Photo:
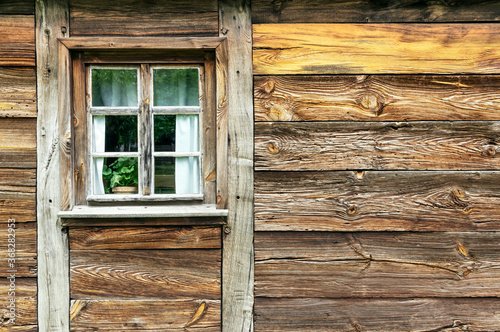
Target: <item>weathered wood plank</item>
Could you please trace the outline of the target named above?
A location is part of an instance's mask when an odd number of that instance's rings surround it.
[[[35,23],[33,15],[0,15],[0,66],[35,66]]]
[[[380,75],[369,76],[365,75],[353,76],[256,76],[254,82],[255,121],[407,121],[430,120],[500,120],[500,76],[495,75],[447,76],[397,75],[392,76]]]
[[[202,169],[204,200],[204,204],[216,204],[217,202],[217,125],[216,116],[217,107],[216,88],[216,66],[214,52],[206,52],[204,66],[200,71],[201,75],[202,89],[205,93],[201,98],[202,111],[201,118],[202,128],[204,128],[204,133],[205,137],[202,143],[203,162]]]
[[[178,35],[201,36],[218,36],[218,6],[216,0],[202,1],[163,0],[151,2],[140,0],[123,0],[118,7],[114,0],[104,0],[97,2],[90,2],[83,0],[70,0],[70,20],[72,36],[93,36],[100,35],[131,36],[155,36]]]
[[[34,1],[30,0],[2,0],[0,3],[0,14],[5,14],[28,15],[34,15],[35,9],[35,5]]]
[[[59,155],[60,145],[66,142],[60,142],[58,112],[58,95],[64,91],[58,91],[58,44],[57,39],[64,37],[69,28],[69,7],[66,0],[36,0],[36,40],[37,72],[37,102],[39,112],[37,118],[37,221],[38,226],[37,237],[38,252],[43,253],[38,256],[38,331],[69,331],[69,269],[67,236],[64,229],[60,228],[60,221],[57,216],[61,206],[60,165]]]
[[[500,20],[500,4],[496,1],[489,0],[471,1],[427,1],[401,0],[393,2],[388,1],[356,0],[325,1],[321,0],[289,0],[285,1],[253,0],[252,5],[253,11],[252,18],[254,23],[344,23],[351,22],[355,23],[378,22],[382,23],[393,22],[397,23],[406,22],[445,22],[496,21]]]
[[[221,257],[221,250],[79,250],[71,250],[70,261],[71,297],[76,299],[119,298],[150,299],[190,299],[194,298],[213,299],[220,299]]]
[[[0,331],[36,331],[37,319],[37,283],[36,278],[15,278],[15,305],[16,317],[14,325],[9,324],[10,310],[8,307],[10,300],[9,292],[11,292],[11,280],[4,278],[0,278],[0,317],[2,317],[0,324]]]
[[[109,51],[110,50],[104,51],[92,50],[84,52],[86,63],[124,63],[128,64],[133,63],[177,63],[202,64],[205,60],[204,55],[204,51],[196,50],[166,50],[144,49],[129,50]],[[141,42],[144,40],[141,37]]]
[[[108,331],[178,331],[195,331],[200,330],[213,332],[220,331],[220,301],[206,300],[138,300],[133,301],[115,300],[78,300],[72,301],[71,310],[71,331],[87,331],[91,330]]]
[[[0,168],[0,190],[7,192],[15,192],[34,193],[36,184],[36,169],[8,168]]]
[[[221,249],[221,228],[208,228],[194,227],[190,228],[140,227],[112,228],[93,228],[71,229],[69,233],[69,241],[71,250],[127,249]]]
[[[36,119],[28,118],[0,118],[0,155],[11,152],[15,153],[20,152],[24,152],[31,153],[36,156]],[[17,156],[12,162],[17,162],[21,164],[26,163]],[[10,167],[6,165],[2,163],[2,167]]]
[[[253,25],[253,54],[254,74],[261,75],[284,74],[360,74],[393,73],[403,74],[418,73],[443,74],[466,73],[498,73],[500,66],[500,26],[492,23],[484,24],[312,24],[265,24]]]
[[[72,100],[70,108],[72,111],[65,110],[70,116],[65,115],[64,120],[71,122],[63,127],[73,133],[73,151],[69,150],[67,154],[65,165],[68,170],[63,171],[68,173],[66,177],[72,176],[74,179],[66,179],[63,191],[63,197],[66,197],[66,206],[70,207],[74,195],[74,205],[87,205],[87,179],[90,177],[88,168],[89,162],[89,151],[88,147],[89,141],[88,133],[89,129],[88,124],[88,111],[86,105],[86,99],[91,97],[86,92],[86,77],[90,72],[86,73],[84,60],[82,52],[74,55],[71,60],[72,64],[72,93],[68,97],[72,96]],[[70,156],[73,155],[73,160]]]
[[[314,233],[310,232],[266,233],[256,235],[255,296],[266,297],[390,297],[394,298],[417,297],[498,297],[500,293],[499,281],[500,277],[500,233],[358,233]]]
[[[251,11],[250,0],[220,0],[219,4],[220,32],[227,37],[227,57],[228,61],[227,74],[227,80],[224,86],[227,90],[227,141],[228,147],[227,162],[227,179],[228,187],[227,204],[229,212],[223,243],[223,304],[222,322],[223,332],[231,332],[236,331],[249,332],[253,331],[253,278],[254,270],[253,247],[253,110],[252,96],[253,92]]]
[[[9,233],[9,229],[6,221],[0,225],[0,277],[10,277],[10,270],[15,270],[16,278],[31,277],[36,277],[37,273],[37,259],[36,232],[36,223],[15,223],[14,232]],[[8,243],[15,244],[15,257],[10,257],[8,250]],[[9,237],[9,234],[13,234],[15,237]],[[16,261],[9,261],[9,258],[14,259]],[[7,242],[10,239],[16,242]]]
[[[142,227],[149,226],[222,226],[226,224],[225,218],[219,217],[163,217],[147,216],[130,218],[119,216],[118,217],[102,218],[95,219],[89,216],[89,219],[83,218],[66,218],[62,219],[62,225],[66,227],[82,227],[86,228],[91,227],[123,227],[138,226]]]
[[[500,172],[428,172],[340,171],[338,172],[256,172],[255,177],[255,230],[290,230],[383,231],[388,230],[401,231],[494,230],[500,230],[500,195],[498,191],[500,184]]]
[[[216,158],[217,162],[216,177],[216,183],[217,191],[216,200],[217,208],[222,209],[227,209],[228,205],[228,162],[229,164],[228,147],[229,143],[228,132],[229,100],[228,65],[229,60],[228,55],[228,42],[226,41],[217,47],[216,52],[216,99],[217,105],[216,114],[217,135]]]
[[[36,200],[35,193],[9,192],[0,192],[0,215],[3,217],[0,221],[0,223],[6,223],[9,218],[15,219],[18,223],[29,222],[36,222]]]
[[[365,122],[361,123],[343,122],[303,122],[255,123],[255,167],[256,171],[267,170],[341,170],[345,169],[364,170],[406,170],[410,169],[431,170],[461,169],[466,170],[493,170],[500,169],[500,129],[500,122],[406,122],[402,123],[388,122]]]
[[[500,322],[500,316],[497,309],[500,304],[500,299],[455,299],[451,298],[439,299],[286,299],[278,299],[256,298],[255,330],[264,331],[278,331],[282,332],[309,331],[313,332],[328,331],[350,332],[355,331],[382,331],[386,332],[407,331],[440,331],[444,332],[461,331],[480,331],[484,332],[498,329]]]
[[[22,67],[15,68],[7,67],[0,67],[0,117],[36,117],[37,113],[36,102],[36,80],[34,68]]]
[[[176,50],[186,50],[188,55],[196,54],[196,49],[214,49],[226,38],[222,37],[176,37],[170,38],[148,37],[143,37],[138,40],[134,37],[108,37],[76,37],[60,39],[61,43],[71,50],[91,50],[108,52],[112,52],[117,49],[122,49],[125,51],[124,56],[129,52],[139,51],[144,49],[151,50],[168,50],[174,54]]]

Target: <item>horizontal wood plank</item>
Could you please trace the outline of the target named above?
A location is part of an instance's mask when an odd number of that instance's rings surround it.
[[[500,25],[492,23],[486,24],[261,24],[253,25],[253,54],[254,74],[261,75],[284,74],[367,74],[386,73],[409,74],[414,73],[445,74],[468,73],[498,73],[500,68]]]
[[[10,300],[9,292],[11,292],[11,280],[4,278],[0,278],[0,316],[2,320],[0,324],[0,331],[36,331],[37,321],[37,278],[16,278],[12,288],[15,287],[15,299],[16,309],[15,307],[16,314],[15,325],[9,324],[8,317],[9,319],[10,309],[8,307]]]
[[[471,1],[422,1],[418,2],[411,0],[386,1],[354,0],[329,1],[319,0],[292,0],[282,1],[260,0],[252,0],[252,18],[254,23],[354,23],[379,22],[383,23],[390,22],[447,22],[496,21],[500,20],[500,4],[496,1],[487,0]]]
[[[451,298],[441,299],[317,299],[313,298],[303,299],[278,299],[256,298],[255,311],[255,331],[278,331],[283,332],[308,331],[312,332],[329,331],[347,332],[356,331],[369,331],[392,332],[407,331],[411,332],[432,331],[448,332],[471,331],[480,331],[484,332],[497,330],[500,323],[500,315],[497,310],[500,304],[500,299],[455,299]]]
[[[255,172],[255,230],[311,230],[352,231],[399,231],[500,230],[500,172],[427,172],[340,171],[336,172]]]
[[[403,75],[358,75],[349,76],[255,76],[254,92],[255,121],[407,121],[430,120],[500,120],[500,76],[495,75],[447,76]]]
[[[3,216],[0,220],[0,224],[7,223],[8,219],[15,219],[18,223],[27,222],[36,222],[36,198],[35,193],[11,192],[4,192],[0,191],[0,216]]]
[[[12,67],[0,67],[0,117],[36,117],[37,113],[36,98],[36,80],[34,68],[24,67],[10,68]]]
[[[9,228],[7,222],[0,224],[0,277],[10,277],[10,271],[16,271],[15,274],[17,278],[28,277],[37,277],[37,227],[36,223],[15,223],[14,227]],[[15,249],[15,252],[9,252],[8,249]],[[13,243],[14,247],[13,247],[8,245]],[[15,230],[9,232],[9,229]],[[14,254],[12,258],[10,254]]]
[[[28,15],[34,15],[35,9],[35,5],[34,1],[30,0],[2,0],[0,3],[0,14],[5,14]]]
[[[202,1],[163,0],[151,2],[145,2],[141,0],[123,0],[118,7],[114,0],[102,0],[98,2],[91,2],[83,0],[70,0],[70,23],[72,36],[91,36],[104,35],[127,36],[154,36],[177,35],[202,36],[218,36],[218,4],[216,0]]]
[[[222,37],[176,37],[170,38],[148,37],[141,38],[127,37],[75,37],[73,38],[63,38],[59,40],[64,46],[71,50],[102,50],[109,51],[115,49],[122,49],[133,53],[134,50],[150,49],[155,50],[161,49],[176,50],[193,49],[191,50],[204,49],[214,49],[226,39]],[[186,55],[190,56],[192,51],[188,51]]]
[[[35,21],[33,15],[0,15],[0,66],[35,66]]]
[[[255,167],[256,171],[269,170],[343,170],[347,169],[376,170],[444,170],[451,169],[474,170],[500,170],[500,122],[477,122],[409,122],[400,123],[390,122],[365,122],[361,123],[343,122],[288,122],[270,123],[264,122],[255,124]]]
[[[71,331],[87,331],[91,330],[106,331],[196,331],[200,329],[210,332],[220,331],[220,301],[208,300],[138,300],[134,301],[114,300],[76,300],[71,303]]]
[[[71,280],[71,297],[77,299],[119,298],[148,299],[190,299],[194,298],[203,299],[220,299],[221,267],[221,250],[212,250],[71,250],[70,256]]]
[[[349,233],[324,233],[303,232],[273,233],[265,232],[256,234],[255,283],[255,294],[259,297],[393,297],[500,297],[500,233]]]
[[[92,249],[96,250],[109,249],[217,249],[221,248],[221,228],[205,228],[197,227],[189,228],[185,227],[181,228],[149,227],[101,228],[91,227],[93,228],[71,229],[69,232],[69,241],[71,250],[77,250]]]
[[[0,118],[0,168],[36,168],[36,119],[26,118]]]

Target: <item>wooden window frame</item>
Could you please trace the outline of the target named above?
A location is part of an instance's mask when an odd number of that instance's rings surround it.
[[[226,38],[222,37],[167,38],[159,37],[148,38],[120,37],[105,38],[101,37],[85,38],[62,38],[58,40],[59,56],[59,128],[60,140],[65,146],[60,156],[61,172],[61,216],[71,218],[71,211],[76,210],[80,216],[82,209],[96,215],[96,210],[89,210],[89,206],[103,202],[116,202],[125,203],[122,199],[105,195],[98,199],[88,195],[89,162],[88,149],[88,126],[89,116],[87,108],[85,91],[86,83],[86,66],[93,64],[104,65],[134,64],[147,63],[155,66],[160,64],[175,65],[197,64],[203,67],[202,79],[206,93],[203,95],[201,107],[207,109],[200,117],[200,131],[206,131],[201,147],[204,163],[201,167],[201,180],[203,184],[203,205],[211,205],[218,209],[227,209],[227,102],[227,71]],[[166,204],[178,204],[180,196],[148,198],[140,197],[130,198],[125,201],[139,201],[145,204],[149,201],[160,201]],[[221,212],[214,214],[209,212],[208,216],[219,216]],[[195,213],[198,217],[200,209],[194,209]],[[164,213],[155,217],[169,217]],[[193,200],[192,196],[184,199]]]

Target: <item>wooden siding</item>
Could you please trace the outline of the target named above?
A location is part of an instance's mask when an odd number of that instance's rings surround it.
[[[0,117],[36,117],[36,80],[34,68],[26,67],[0,67]]]
[[[423,1],[407,0],[389,1],[355,0],[328,1],[320,0],[292,0],[282,1],[260,0],[252,0],[252,17],[253,23],[332,23],[359,22],[441,22],[500,21],[500,4],[494,0],[458,1],[451,2],[447,1]]]
[[[23,15],[34,15],[35,7],[35,2],[32,0],[2,0],[0,4],[0,14]]]
[[[70,23],[72,36],[96,36],[100,35],[129,36],[218,36],[218,4],[216,0],[202,1],[163,0],[159,1],[129,0],[120,1],[119,5],[113,0],[103,0],[96,2],[91,2],[83,0],[70,0]]]
[[[378,73],[407,74],[433,74],[476,73],[491,74],[500,71],[500,52],[498,46],[500,42],[500,24],[478,24],[312,24],[262,24],[253,26],[253,54],[254,74],[262,75],[283,74],[374,74]]]
[[[0,15],[0,66],[35,66],[35,33],[34,24],[35,24],[33,15]]]
[[[14,325],[8,322],[9,312],[9,308],[8,307],[10,299],[9,292],[10,284],[10,280],[2,277],[0,280],[0,314],[2,318],[0,325],[0,331],[31,331],[37,331],[37,282],[35,278],[16,278],[15,285],[16,311],[16,320]]]
[[[28,118],[0,118],[0,168],[36,168],[36,120]]]
[[[10,271],[15,270],[16,278],[32,278],[37,276],[37,263],[36,240],[36,223],[30,222],[32,223],[20,223],[15,226],[15,263],[12,269],[9,265],[8,238],[8,229],[7,224],[2,224],[0,230],[0,239],[3,239],[0,243],[0,277],[5,278],[10,276]]]
[[[450,76],[402,75],[363,75],[335,76],[329,75],[309,76],[256,76],[254,89],[255,121],[408,121],[431,120],[451,121],[466,120],[500,120],[500,75],[473,75],[469,76],[459,75]]]

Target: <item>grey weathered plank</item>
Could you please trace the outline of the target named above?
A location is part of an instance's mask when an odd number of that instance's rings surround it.
[[[141,0],[127,0],[121,1],[119,7],[114,0],[104,0],[97,2],[90,2],[82,0],[70,0],[70,13],[71,35],[78,36],[113,35],[118,36],[157,36],[178,35],[201,36],[218,36],[218,8],[216,0],[187,2],[180,0],[164,0],[152,2],[145,2]]]
[[[36,117],[37,113],[36,104],[36,80],[34,68],[24,67],[0,67],[0,117]]]
[[[78,299],[120,298],[149,299],[191,299],[195,298],[220,300],[221,256],[221,250],[212,250],[71,250],[70,256],[71,274],[71,297]]]
[[[392,2],[388,1],[354,0],[329,1],[319,0],[289,0],[285,1],[253,0],[252,5],[253,11],[252,18],[254,23],[311,23],[378,22],[445,22],[496,21],[500,20],[500,4],[496,1],[489,0],[471,1],[457,1],[453,2],[443,1],[419,1],[407,0]]]
[[[345,169],[406,170],[416,169],[421,170],[444,170],[448,169],[491,170],[500,169],[500,160],[497,156],[500,151],[500,122],[480,122],[407,122],[403,123],[381,122],[354,123],[350,122],[335,122],[255,123],[255,167],[257,171],[268,170],[341,170]]]
[[[219,4],[221,34],[227,35],[227,57],[228,61],[227,74],[227,99],[228,165],[227,169],[228,193],[227,205],[229,210],[228,223],[223,243],[223,284],[222,288],[223,300],[222,326],[224,332],[243,331],[241,332],[253,331],[253,173],[253,116],[252,91],[253,85],[252,64],[252,34],[250,0],[221,0]]]
[[[447,230],[500,230],[500,195],[498,191],[500,184],[500,172],[433,172],[339,171],[337,172],[257,172],[255,176],[255,206],[256,230],[297,230],[376,231],[393,230],[397,231],[410,230],[414,231]]]
[[[87,331],[95,329],[101,331],[166,331],[196,331],[200,329],[211,332],[220,331],[220,301],[208,300],[136,300],[132,301],[120,300],[76,300],[71,303],[71,331]]]
[[[319,233],[303,232],[281,233],[270,233],[256,234],[255,295],[261,297],[389,297],[394,298],[417,297],[500,297],[499,281],[500,277],[500,233]]]
[[[61,205],[61,196],[59,154],[60,142],[58,123],[58,51],[57,38],[63,37],[69,26],[68,14],[69,8],[66,0],[36,0],[36,36],[38,116],[37,135],[37,218],[38,229],[37,233],[38,259],[38,328],[41,332],[54,330],[65,331],[69,329],[69,276],[68,248],[66,233],[60,227],[57,215]]]
[[[190,248],[195,249],[216,249],[221,248],[221,231],[220,227],[213,228],[203,227],[181,227],[183,228],[148,227],[98,228],[92,226],[91,228],[73,229],[69,230],[69,241],[71,250],[79,250],[86,249],[90,250],[109,249],[186,249]]]
[[[11,280],[4,278],[0,278],[0,315],[3,319],[0,323],[0,331],[4,332],[11,331],[36,331],[37,321],[37,282],[36,278],[16,278],[15,282],[16,321],[14,325],[8,323],[8,319],[10,310],[8,307],[10,300],[9,292],[13,291],[10,288]]]
[[[15,272],[16,278],[36,277],[37,273],[37,257],[36,234],[36,223],[15,223],[14,232],[9,233],[9,229],[7,225],[7,219],[4,223],[0,224],[0,277],[7,277],[11,275],[9,271],[14,270]],[[9,257],[8,246],[10,243],[15,245],[15,250],[14,257]],[[9,234],[14,234],[15,237],[9,237]],[[16,242],[8,242],[9,239]],[[9,259],[13,259],[16,261],[9,261]]]
[[[500,299],[456,299],[452,298],[436,299],[317,299],[313,298],[303,299],[278,299],[256,298],[256,313],[255,320],[256,330],[263,331],[278,331],[282,332],[309,331],[313,332],[328,331],[350,332],[355,331],[377,331],[392,332],[407,331],[411,332],[432,331],[450,332],[455,331],[492,331],[497,330],[500,323],[500,316],[497,309],[500,304]]]
[[[500,120],[500,76],[492,75],[429,76],[425,75],[370,75],[328,76],[255,76],[254,96],[256,121],[407,121],[430,120]]]
[[[0,15],[0,66],[35,66],[35,23],[33,15]]]

